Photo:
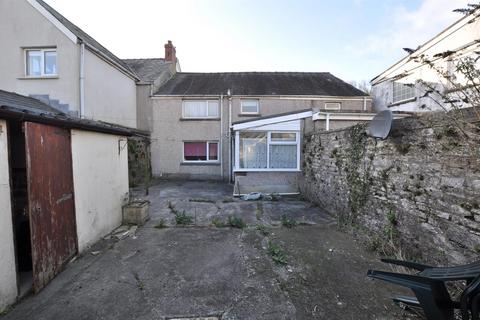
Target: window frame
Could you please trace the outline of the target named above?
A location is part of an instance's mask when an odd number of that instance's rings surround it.
[[[48,48],[24,48],[24,76],[27,78],[45,78],[58,77],[58,52],[56,47],[52,47]],[[41,58],[40,63],[40,75],[30,75],[28,65],[29,61],[28,60],[30,51],[37,51],[41,53],[40,58]],[[45,61],[46,63],[45,54],[49,52],[55,52],[56,69],[56,73],[49,74],[45,73],[46,68],[45,67]]]
[[[220,104],[219,100],[212,99],[206,100],[197,100],[189,99],[187,100],[183,100],[182,103],[182,119],[220,119],[220,112],[221,112],[220,108]],[[203,102],[205,103],[206,111],[206,116],[196,117],[187,117],[185,113],[185,104],[189,102]],[[209,104],[210,103],[211,103],[214,102],[217,104],[217,115],[215,116],[208,116]]]
[[[267,158],[267,168],[244,168],[240,167],[241,160],[240,159],[240,136],[242,132],[251,132],[248,130],[243,131],[236,131],[235,136],[235,167],[234,172],[296,172],[301,171],[300,164],[301,153],[300,132],[296,131],[284,131],[278,130],[264,131],[250,131],[252,132],[267,132],[267,148],[266,152]],[[296,145],[296,168],[270,168],[270,151],[271,145]],[[295,141],[272,141],[271,137],[272,133],[291,133],[295,134]]]
[[[259,100],[257,99],[242,99],[240,102],[240,114],[243,115],[256,115],[260,114],[260,109]],[[255,112],[245,112],[243,109],[245,101],[246,102],[254,102],[256,103],[256,107],[257,111]]]
[[[392,81],[392,104],[399,104],[413,100],[416,98],[415,85],[413,84],[412,83],[410,87],[408,84],[404,84],[396,81]],[[412,90],[412,96],[410,97],[405,98],[397,100],[395,100],[396,96],[396,92],[395,85],[398,84],[399,84],[403,86],[402,88],[408,87],[408,88]]]
[[[182,162],[185,163],[219,163],[221,159],[220,154],[220,145],[219,141],[215,140],[195,140],[197,141],[191,140],[186,140],[182,142]],[[205,143],[206,147],[206,156],[207,160],[186,160],[185,157],[185,143]],[[211,142],[213,144],[217,144],[217,159],[215,160],[209,160],[210,156],[210,146]]]
[[[324,107],[325,110],[341,110],[342,108],[342,103],[340,102],[325,102]],[[337,108],[338,107],[332,108],[328,108],[327,105],[336,105],[339,107]]]

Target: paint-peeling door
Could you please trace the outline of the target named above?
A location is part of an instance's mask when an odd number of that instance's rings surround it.
[[[77,244],[75,214],[70,131],[65,129],[34,123],[26,122],[25,127],[27,166],[29,212],[32,248],[33,276],[33,285],[35,293],[41,290],[54,276],[60,272],[65,263],[77,253]]]

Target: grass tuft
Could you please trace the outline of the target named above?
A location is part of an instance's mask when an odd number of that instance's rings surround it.
[[[186,214],[185,211],[181,211],[183,212],[176,212],[175,215],[176,224],[179,225],[187,225],[192,224],[193,220],[193,217],[189,215]]]
[[[285,215],[282,215],[281,218],[281,222],[282,226],[286,227],[287,228],[291,228],[295,227],[298,223],[293,219],[289,218]]]
[[[234,228],[237,228],[242,229],[246,227],[246,224],[243,219],[235,216],[230,216],[228,219],[228,225]]]
[[[287,258],[285,253],[280,247],[280,246],[270,241],[269,240],[267,250],[270,255],[275,263],[281,265],[285,265],[289,262],[287,262]]]

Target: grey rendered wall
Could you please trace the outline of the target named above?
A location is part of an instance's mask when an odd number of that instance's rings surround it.
[[[151,136],[152,172],[155,177],[161,177],[218,179],[221,177],[220,168],[220,163],[204,165],[196,164],[183,164],[183,141],[220,141],[220,120],[182,121],[182,98],[173,98],[171,99],[153,100],[153,120],[154,126]]]
[[[117,69],[86,49],[85,52],[85,117],[89,118],[122,125],[135,128],[137,125],[137,91],[135,81],[121,72]]]
[[[69,39],[25,0],[0,0],[0,43],[2,43],[2,57],[0,61],[0,89],[26,95],[35,94],[45,95],[49,94],[51,99],[58,99],[62,103],[69,105],[70,110],[79,111],[79,47]],[[24,47],[45,47],[47,46],[56,46],[58,54],[58,78],[52,79],[25,79]]]
[[[223,177],[228,180],[230,163],[229,158],[229,149],[230,131],[228,126],[229,112],[229,100],[224,97],[223,102],[223,136],[220,140],[220,120],[181,121],[183,97],[174,97],[170,98],[153,99],[153,124],[151,153],[153,176],[195,178],[222,178],[221,166],[217,164],[213,165],[195,164],[182,164],[183,152],[183,141],[194,140],[209,140],[222,141]],[[269,116],[277,114],[314,108],[318,110],[323,109],[326,100],[259,98],[260,108],[260,115],[251,116],[240,115],[241,97],[233,97],[231,101],[232,109],[232,122],[246,120],[253,120],[261,116]],[[339,99],[338,102],[342,102],[343,110],[363,110],[364,106],[363,97],[354,100]],[[371,103],[367,99],[367,109],[371,109]],[[220,97],[210,97],[209,99],[220,99]]]

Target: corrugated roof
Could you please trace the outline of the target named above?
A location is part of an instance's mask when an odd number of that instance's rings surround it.
[[[115,64],[119,67],[123,69],[130,74],[133,78],[138,78],[136,74],[130,69],[128,65],[110,51],[103,46],[93,38],[54,9],[42,0],[35,0],[51,14],[76,36],[85,43],[91,46],[100,52],[104,55]]]
[[[143,81],[150,82],[154,81],[160,77],[164,72],[168,72],[171,64],[171,62],[166,62],[164,58],[148,58],[144,59],[122,59],[139,77]]]
[[[227,90],[231,90],[232,95],[261,96],[294,95],[305,96],[367,96],[367,94],[327,72],[315,73],[291,72],[238,72],[234,73],[178,73],[170,80],[157,90],[156,95],[213,95],[226,94]]]
[[[81,129],[85,130],[129,136],[133,135],[144,136],[148,136],[148,133],[136,129],[98,121],[76,118],[65,114],[36,99],[11,92],[0,90],[0,118],[13,118],[19,120],[36,122],[55,125],[60,127]]]

